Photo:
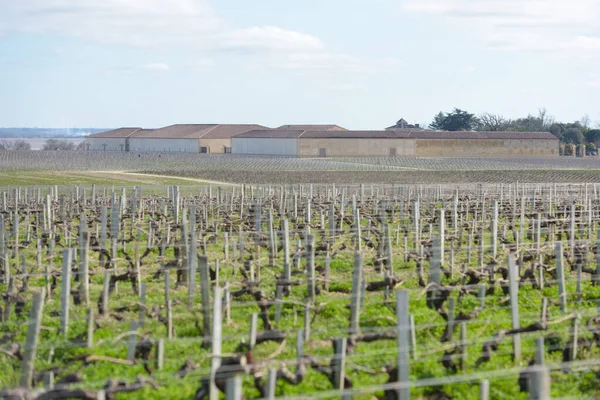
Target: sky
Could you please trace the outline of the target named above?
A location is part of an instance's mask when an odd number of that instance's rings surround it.
[[[544,108],[559,121],[575,121],[588,114],[593,124],[600,123],[600,17],[600,0],[161,0],[0,0],[0,127],[83,127],[106,128],[129,126],[153,128],[179,123],[256,123],[271,127],[287,124],[338,124],[350,129],[383,129],[402,117],[411,123],[428,124],[436,112],[460,108],[476,114],[490,112],[514,119]]]

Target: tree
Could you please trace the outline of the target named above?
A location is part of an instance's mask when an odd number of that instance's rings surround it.
[[[595,144],[596,145],[600,144],[600,129],[594,129],[587,131],[585,134],[585,138],[586,142]]]
[[[47,151],[68,151],[75,150],[75,144],[66,140],[48,139],[45,143],[42,149],[42,150]]]
[[[512,121],[503,117],[502,115],[488,113],[484,113],[479,115],[478,119],[479,123],[476,130],[481,131],[503,131],[508,130],[512,123]]]
[[[31,145],[30,143],[25,141],[26,140],[20,140],[12,141],[4,140],[0,142],[0,150],[19,151],[30,151],[31,149]]]
[[[550,131],[551,126],[554,125],[554,118],[547,115],[547,110],[544,108],[538,110],[538,114],[539,115],[535,116],[529,113],[527,117],[517,119],[511,122],[509,129],[510,131],[531,132],[535,132]],[[553,132],[552,133],[556,135],[557,135]]]
[[[591,124],[591,120],[588,114],[584,114],[580,119],[579,122],[585,130],[587,130],[589,129]]]
[[[561,141],[568,144],[580,144],[584,143],[585,139],[581,129],[576,127],[569,127],[561,137]]]
[[[478,126],[479,122],[476,116],[460,109],[455,108],[451,113],[438,113],[430,125],[431,129],[454,131],[470,131]]]
[[[429,124],[429,128],[435,130],[443,130],[444,120],[445,122],[445,117],[444,113],[440,111],[434,118],[432,122]]]

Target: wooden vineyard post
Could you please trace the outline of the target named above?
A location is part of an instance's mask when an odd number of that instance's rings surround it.
[[[266,386],[265,400],[275,400],[276,393],[277,373],[277,369],[273,368],[269,368]]]
[[[442,247],[441,242],[441,238],[437,236],[433,238],[433,242],[432,255],[430,265],[430,281],[439,285],[441,284],[441,257],[442,257],[441,253]]]
[[[200,258],[197,253],[196,228],[196,208],[192,207],[189,211],[190,214],[189,219],[190,223],[188,253],[187,277],[188,293],[188,309],[192,309],[194,302],[197,269],[198,271],[198,265]]]
[[[139,320],[139,324],[142,328],[143,327],[145,323],[146,309],[146,291],[147,287],[146,283],[141,283],[140,286],[140,301]]]
[[[419,252],[420,246],[420,206],[418,198],[414,203],[413,207],[414,217],[413,216],[414,222],[414,241],[415,251]]]
[[[211,341],[211,348],[213,356],[211,360],[211,380],[209,392],[209,400],[219,400],[219,393],[215,383],[216,370],[221,366],[222,338],[222,290],[219,286],[214,288],[213,315],[213,319]],[[238,378],[239,394],[241,397],[241,384],[239,380],[239,376],[235,376]],[[205,332],[206,335],[209,332]]]
[[[252,313],[251,316],[250,320],[250,324],[249,345],[251,350],[255,349],[257,338],[257,334],[258,314],[256,313]]]
[[[242,400],[243,397],[242,392],[242,383],[240,375],[236,375],[227,379],[226,384],[226,393],[225,400]],[[216,399],[209,399],[214,400],[218,399],[218,391]]]
[[[177,283],[189,286],[189,268],[190,246],[189,224],[187,214],[188,216],[188,212],[187,208],[183,208],[181,214],[181,225],[180,223],[181,243],[180,253],[181,261],[181,265],[180,269],[181,273],[177,275]]]
[[[545,360],[544,337],[539,337],[541,338],[536,338],[536,345],[535,360],[535,364],[538,365],[544,365],[545,361]]]
[[[334,386],[336,390],[344,391],[346,355],[347,339],[345,338],[339,338],[334,341],[335,356],[332,363],[332,367],[334,375]],[[343,395],[340,397],[344,400],[350,400],[352,396],[348,395]]]
[[[104,274],[103,288],[102,295],[102,303],[101,308],[102,312],[100,313],[104,316],[108,315],[109,293],[110,277],[110,273],[107,269],[106,271],[105,269]]]
[[[54,388],[54,372],[52,371],[48,371],[43,374],[43,384],[44,388],[51,390]]]
[[[13,214],[13,258],[17,260],[18,260],[19,252],[19,215],[17,210],[18,206],[15,199],[15,210]]]
[[[596,251],[596,265],[595,274],[593,278],[593,281],[596,286],[600,285],[600,229],[598,229],[597,233],[596,244],[598,251]]]
[[[172,339],[174,335],[173,322],[173,321],[172,301],[168,300],[166,305],[167,309],[167,337],[168,339]]]
[[[410,354],[412,359],[416,361],[418,353],[417,350],[416,329],[414,315],[410,314],[409,318],[410,332]]]
[[[511,312],[512,330],[520,328],[518,298],[518,292],[519,278],[517,266],[514,254],[509,254],[508,262],[509,278],[509,289]],[[519,334],[513,334],[513,355],[515,361],[521,361],[521,343]]]
[[[549,367],[544,364],[544,337],[536,339],[535,365],[529,368],[529,390],[530,394],[529,398],[533,400],[542,400],[550,398],[550,372]]]
[[[441,209],[439,212],[439,245],[438,243],[439,249],[439,259],[440,267],[444,267],[445,244],[445,210]]]
[[[498,221],[498,201],[494,201],[493,209],[492,224],[491,246],[492,248],[492,259],[495,260],[497,255],[497,251]],[[483,243],[483,234],[481,238],[481,239]]]
[[[361,251],[362,249],[361,226],[361,215],[360,210],[356,204],[356,199],[357,198],[353,197],[353,208],[354,226],[356,241],[356,247],[355,247],[357,251]]]
[[[572,261],[574,257],[575,239],[575,230],[576,208],[576,204],[572,204],[570,210],[570,220],[569,243],[569,257]]]
[[[335,218],[335,207],[334,202],[330,203],[329,212],[329,241],[331,247],[335,242],[336,229]]]
[[[71,288],[71,268],[72,252],[68,249],[63,250],[62,271],[61,303],[60,326],[60,332],[66,340],[68,336],[69,316]]]
[[[349,331],[351,335],[359,333],[360,317],[361,287],[363,280],[362,274],[363,266],[363,256],[361,252],[355,252],[355,260],[352,281],[351,313],[350,322],[350,327]]]
[[[477,285],[479,301],[479,307],[483,308],[484,306],[485,308],[485,296],[486,288],[485,284],[481,284]]]
[[[485,379],[480,382],[480,400],[489,400],[489,381]]]
[[[397,381],[400,385],[409,383],[409,354],[410,350],[409,339],[410,332],[409,313],[408,304],[409,306],[409,290],[397,290],[397,296],[396,311],[398,323],[397,326],[397,342],[398,350],[397,370],[398,372]],[[410,387],[401,387],[397,389],[396,399],[400,400],[410,400]]]
[[[391,231],[390,224],[386,223],[385,236],[386,261],[387,270],[392,276],[393,274],[393,259],[391,235]]]
[[[284,244],[283,242],[284,258],[284,280],[289,282],[291,279],[290,253],[289,245],[289,222],[286,218],[282,221],[283,225],[283,236]]]
[[[555,250],[556,256],[556,267],[558,284],[559,298],[559,302],[562,313],[567,313],[566,302],[566,294],[565,281],[563,259],[563,249],[562,242],[557,242]]]
[[[198,263],[200,271],[201,299],[202,305],[203,325],[204,337],[206,338],[211,329],[210,301],[210,287],[211,287],[209,271],[208,260],[206,256],[198,256]],[[202,346],[207,347],[209,343],[207,342]]]
[[[225,316],[225,318],[226,324],[230,324],[231,320],[231,297],[230,292],[229,285],[227,282],[223,290],[223,312]]]
[[[304,325],[303,336],[306,341],[310,341],[311,327],[311,306],[310,304],[306,304],[303,311],[303,319]]]
[[[525,211],[526,201],[525,197],[521,197],[520,217],[519,228],[519,236],[518,236],[520,240],[525,241]]]
[[[448,330],[446,336],[446,340],[450,342],[452,342],[454,333],[455,323],[455,307],[456,299],[453,297],[449,297],[448,300],[448,319],[447,324]]]
[[[136,337],[138,326],[138,322],[133,320],[130,324],[127,355],[127,360],[132,361],[134,361],[135,355],[135,350],[137,339],[137,335]]]
[[[79,276],[81,281],[81,295],[83,302],[86,307],[89,305],[89,262],[88,258],[89,252],[89,235],[86,230],[87,226],[86,224],[85,215],[81,213],[80,222],[79,242],[80,256],[80,272]]]
[[[277,247],[276,247],[274,230],[273,221],[273,215],[272,210],[268,210],[267,216],[268,234],[269,261],[269,266],[274,268],[275,264],[275,260],[277,256]]]
[[[331,259],[328,255],[325,260],[325,265],[324,280],[323,287],[325,291],[329,291],[330,271],[331,263]]]
[[[306,246],[307,260],[307,284],[308,298],[310,303],[314,303],[315,299],[315,269],[314,262],[315,252],[314,247],[315,239],[313,235],[308,235]]]
[[[32,386],[32,381],[34,369],[35,358],[36,358],[42,319],[45,294],[45,290],[44,288],[39,292],[34,294],[30,315],[26,341],[23,357],[22,366],[22,373],[20,382],[21,386],[29,388]]]
[[[467,365],[467,342],[468,338],[467,333],[467,324],[464,320],[460,325],[460,362],[462,373],[466,373]]]
[[[86,338],[86,344],[88,348],[94,347],[93,346],[93,341],[94,331],[95,325],[94,312],[93,308],[88,308],[86,311],[86,321],[87,325]]]
[[[6,229],[4,220],[4,216],[0,214],[0,256],[4,257],[3,256],[5,252],[5,229]]]
[[[162,338],[158,340],[156,354],[157,360],[156,367],[157,365],[157,370],[162,370],[164,366],[164,360],[165,342],[163,338]]]

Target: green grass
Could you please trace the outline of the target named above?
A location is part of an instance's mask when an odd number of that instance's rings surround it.
[[[46,171],[48,172],[21,170],[3,171],[0,175],[0,187],[11,186],[32,186],[55,185],[62,186],[69,185],[90,186],[93,184],[100,186],[132,186],[173,185],[196,186],[204,184],[202,182],[182,179],[172,176],[159,177],[135,175],[130,175],[106,172],[100,173],[80,171]]]
[[[103,317],[96,319],[99,326],[94,335],[96,346],[89,350],[75,346],[58,335],[60,300],[60,283],[45,306],[40,346],[35,369],[41,371],[57,365],[60,369],[57,378],[81,370],[86,388],[100,388],[108,379],[115,378],[133,381],[137,375],[146,375],[143,365],[127,366],[104,362],[95,362],[88,365],[72,359],[77,355],[92,354],[124,359],[127,352],[127,336],[114,343],[115,338],[129,330],[130,322],[138,318],[137,299],[129,283],[119,282],[118,291],[110,297],[110,307],[130,305],[132,310],[121,313],[124,321]],[[200,378],[208,373],[210,362],[209,352],[203,348],[195,322],[200,318],[202,306],[198,288],[192,311],[187,309],[187,288],[174,286],[175,274],[171,272],[171,297],[175,303],[174,310],[175,339],[166,343],[164,370],[154,372],[154,378],[161,384],[158,390],[150,389],[119,395],[118,399],[190,399],[200,385]],[[490,372],[491,398],[526,399],[528,394],[519,392],[517,373],[501,378],[493,378],[493,373],[527,365],[534,353],[534,339],[547,333],[521,334],[523,359],[515,363],[510,356],[512,339],[506,337],[490,361],[476,368],[475,363],[481,354],[482,344],[500,330],[511,328],[511,319],[506,297],[497,285],[495,294],[486,297],[486,306],[477,318],[468,323],[468,338],[475,343],[467,345],[467,373]],[[414,262],[405,263],[399,253],[400,246],[394,246],[395,257],[394,272],[405,280],[403,288],[410,290],[410,312],[414,315],[417,328],[417,358],[410,361],[410,376],[413,381],[454,375],[442,367],[441,358],[446,345],[439,340],[443,332],[443,319],[433,310],[427,308],[424,290],[417,285]],[[348,249],[331,263],[331,292],[318,294],[316,304],[318,311],[311,327],[311,339],[305,345],[305,354],[322,357],[324,365],[332,355],[330,339],[344,336],[349,323],[349,305],[354,254]],[[347,372],[356,387],[367,387],[387,382],[387,375],[380,372],[383,366],[396,364],[396,343],[392,340],[381,340],[370,343],[360,343],[348,358]],[[549,318],[551,322],[564,316],[557,304],[558,294],[556,285],[549,285],[541,291],[525,286],[520,289],[519,299],[521,327],[539,320],[542,296],[549,299]],[[231,353],[242,340],[248,341],[250,315],[260,310],[252,298],[246,296],[235,300],[232,306],[232,322],[223,327],[223,353]],[[365,331],[372,329],[395,329],[394,295],[386,304],[382,292],[367,292],[361,315],[361,328]],[[570,373],[552,372],[552,396],[589,397],[597,391],[597,381],[592,370]],[[272,364],[295,359],[295,332],[303,327],[303,307],[284,303],[278,328],[289,334],[285,347]],[[304,381],[296,386],[279,381],[277,394],[299,396],[333,389],[324,376],[309,368]],[[142,281],[147,284],[147,306],[164,306],[163,281],[151,279],[161,263],[154,251],[142,265]],[[430,394],[436,389],[444,390],[454,398],[479,399],[478,381],[412,389],[413,398]],[[595,309],[595,301],[600,299],[600,288],[591,286],[588,278],[582,287],[585,297],[581,302],[569,297],[569,310],[584,313],[584,323]],[[267,266],[268,253],[263,249],[261,253],[261,288],[269,298],[274,298],[275,278],[282,270],[280,259],[275,270]],[[0,355],[0,387],[18,385],[20,362]],[[102,286],[102,272],[96,252],[91,254],[90,268],[92,276],[90,306],[95,308]],[[0,327],[0,334],[10,331],[18,332],[17,342],[24,343],[29,305],[29,300],[22,317],[13,317]],[[69,338],[85,337],[85,306],[72,306]],[[232,290],[239,289],[240,273],[234,275],[233,262],[222,262],[220,281],[233,284]],[[151,333],[153,339],[166,338],[165,325],[148,317],[142,331]],[[459,297],[455,290],[457,311],[471,312],[479,303],[473,296]],[[200,368],[183,379],[172,377],[188,358],[199,364]],[[367,263],[375,254],[373,250],[365,249],[365,278],[369,282],[383,279]],[[259,345],[255,352],[255,359],[261,360],[274,353],[279,346],[276,342]],[[207,252],[210,262],[223,258],[222,241],[208,246]],[[558,334],[564,343],[569,337],[569,322],[550,326],[550,330]],[[292,287],[291,302],[305,302],[306,285]],[[243,389],[250,398],[259,396],[250,377],[245,377]],[[29,265],[35,265],[36,255],[34,245],[22,251]],[[44,286],[44,278],[36,275],[28,281],[31,288]],[[545,355],[547,363],[555,364],[561,361],[559,352]],[[590,352],[581,354],[586,359],[600,358],[598,347],[592,347]],[[569,272],[567,282],[568,293],[575,293],[574,276]],[[466,259],[462,253],[456,255],[455,274]],[[22,284],[17,272],[17,260],[11,260],[18,287]],[[315,261],[317,265],[324,266],[324,259],[320,254]],[[60,257],[53,261],[54,269],[60,269]],[[355,397],[359,399],[371,399],[372,393]],[[479,257],[473,256],[472,267],[478,263]],[[122,260],[117,267],[122,271],[126,264]],[[53,362],[47,362],[53,347]],[[0,285],[0,292],[6,292],[6,285]],[[589,336],[581,324],[580,333]],[[172,259],[174,253],[169,249],[167,256]],[[139,242],[144,247],[145,234]],[[133,242],[127,245],[131,254]],[[293,373],[295,366],[287,365]],[[454,338],[460,335],[457,327]]]

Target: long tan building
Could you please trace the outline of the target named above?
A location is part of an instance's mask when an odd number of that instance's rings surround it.
[[[177,124],[158,129],[122,128],[88,136],[85,140],[86,148],[91,151],[121,151],[144,152],[186,152],[210,154],[231,153],[231,140],[234,136],[248,131],[267,128],[261,125],[251,124]]]
[[[507,156],[557,156],[559,139],[548,132],[458,132],[410,130],[363,131],[275,129],[251,131],[235,136],[232,140],[232,152],[236,154],[275,155],[298,157],[346,157],[369,156],[416,157]]]

